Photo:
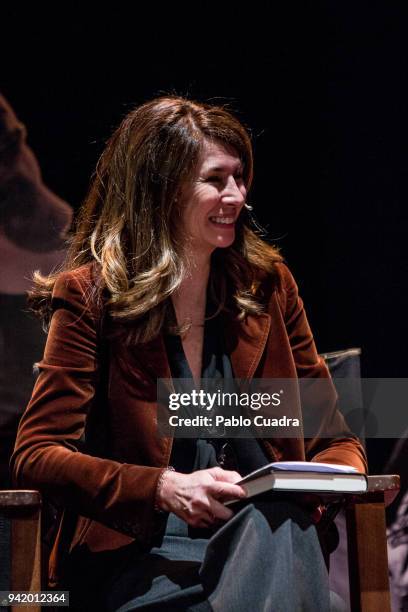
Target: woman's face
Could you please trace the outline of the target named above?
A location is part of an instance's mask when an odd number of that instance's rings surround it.
[[[198,256],[209,256],[214,249],[229,247],[235,240],[235,224],[244,205],[247,191],[244,183],[242,163],[235,150],[222,144],[221,142],[205,140],[201,157],[191,184],[183,190],[181,199],[183,224],[189,241],[189,248]]]

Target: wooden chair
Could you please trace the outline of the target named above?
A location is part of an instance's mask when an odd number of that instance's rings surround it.
[[[350,590],[351,610],[367,612],[391,612],[389,585],[385,513],[385,509],[397,496],[400,486],[400,479],[398,475],[368,476],[368,492],[360,495],[348,495],[345,501],[346,512]]]
[[[391,612],[388,572],[385,514],[385,507],[391,503],[399,491],[399,476],[394,475],[368,477],[368,491],[363,494],[347,494],[331,496],[330,500],[342,500],[346,509],[351,607],[352,612]],[[41,564],[40,523],[41,501],[39,493],[35,491],[0,491],[0,520],[1,590],[35,591],[46,590],[45,580],[41,585]],[[40,607],[31,606],[26,608],[19,606],[15,611],[40,612]]]

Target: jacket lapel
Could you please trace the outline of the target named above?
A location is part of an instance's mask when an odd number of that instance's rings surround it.
[[[271,324],[271,318],[269,314],[248,315],[244,321],[234,321],[231,317],[225,316],[223,322],[224,336],[226,349],[231,359],[235,377],[245,379],[251,379],[255,373],[265,348]],[[171,373],[166,351],[163,335],[161,333],[157,338],[143,346],[143,368],[154,374],[154,378],[160,378],[171,379]]]
[[[259,315],[247,315],[243,321],[238,321],[224,313],[223,318],[223,325],[225,345],[227,351],[230,356],[236,378],[251,379],[255,373],[265,348],[271,325],[271,316],[265,312]],[[154,372],[157,378],[171,379],[171,372],[166,350],[163,332],[158,337],[144,346],[143,362],[148,369]]]
[[[159,334],[155,339],[143,345],[143,349],[139,355],[139,359],[141,367],[149,372],[154,380],[159,378],[170,379],[171,377],[171,372],[165,346],[163,334]],[[138,352],[141,350],[138,347]]]
[[[252,315],[248,315],[244,321],[238,322],[225,317],[224,333],[225,337],[225,344],[230,355],[231,360],[235,377],[250,380],[254,375],[264,351],[270,328],[270,324],[271,318],[269,314],[262,314],[257,316]]]

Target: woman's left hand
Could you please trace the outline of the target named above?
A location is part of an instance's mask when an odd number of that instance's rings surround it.
[[[311,517],[312,521],[316,524],[320,522],[325,510],[325,507],[321,499],[318,495],[311,493],[302,494],[301,498],[298,503],[304,508]]]

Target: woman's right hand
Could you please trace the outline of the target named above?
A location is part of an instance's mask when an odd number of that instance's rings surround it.
[[[241,479],[240,473],[233,471],[225,470],[220,467],[214,467],[209,469],[201,470],[188,474],[172,471],[165,472],[157,493],[156,501],[159,508],[165,511],[172,512],[193,527],[207,527],[219,521],[226,521],[234,515],[233,511],[222,504],[229,500],[246,498],[246,491],[235,483]]]

